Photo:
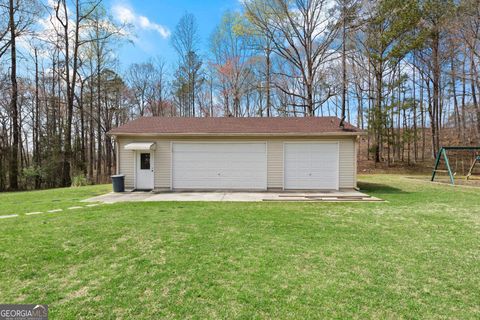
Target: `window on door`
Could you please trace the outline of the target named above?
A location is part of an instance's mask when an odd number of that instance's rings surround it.
[[[141,153],[140,158],[140,169],[143,170],[150,170],[150,153]]]

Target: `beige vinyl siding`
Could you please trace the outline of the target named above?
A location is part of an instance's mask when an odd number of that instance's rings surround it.
[[[279,140],[268,140],[267,143],[267,187],[270,189],[283,189],[283,141]]]
[[[356,137],[333,137],[313,139],[292,138],[292,139],[279,138],[241,137],[209,138],[205,137],[181,138],[174,137],[170,138],[145,138],[123,137],[119,139],[120,174],[126,174],[126,188],[131,189],[134,185],[134,151],[124,150],[124,145],[132,141],[145,142],[156,142],[156,148],[154,157],[155,185],[155,189],[171,189],[171,159],[172,155],[171,146],[172,142],[179,141],[207,141],[209,142],[231,140],[238,141],[267,141],[267,183],[268,189],[282,189],[284,181],[283,171],[284,157],[283,147],[285,142],[294,141],[298,142],[303,141],[307,142],[322,141],[339,141],[339,188],[352,188],[356,187]]]
[[[355,178],[356,174],[356,154],[355,139],[345,139],[343,140],[339,140],[340,144],[339,145],[339,188],[352,188],[356,186]]]
[[[132,140],[120,139],[118,140],[119,166],[118,174],[125,174],[125,187],[128,191],[128,189],[133,189],[134,187],[135,156],[135,152],[131,150],[125,150],[125,145],[133,141]]]
[[[153,140],[156,142],[155,159],[155,165],[154,169],[155,175],[155,189],[170,189],[171,181],[171,142],[168,140]]]

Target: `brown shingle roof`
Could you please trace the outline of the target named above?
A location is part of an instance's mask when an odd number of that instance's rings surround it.
[[[362,134],[362,131],[346,122],[343,129],[339,127],[340,119],[336,117],[277,117],[269,118],[251,117],[247,118],[225,117],[193,118],[169,117],[142,117],[116,128],[111,130],[108,134],[115,135],[186,135],[190,134],[195,135],[218,135],[222,134],[229,135],[244,135],[248,134],[271,135],[317,135],[337,134],[341,135],[345,134],[354,135]]]

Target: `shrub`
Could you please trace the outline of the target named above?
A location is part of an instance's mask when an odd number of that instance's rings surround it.
[[[87,178],[84,174],[77,174],[79,175],[75,175],[72,179],[72,187],[78,187],[85,186],[89,184],[89,182]]]
[[[32,166],[25,168],[21,171],[20,177],[20,182],[24,189],[34,189],[36,179],[40,179],[40,181],[44,180],[46,175],[45,171],[40,167]]]

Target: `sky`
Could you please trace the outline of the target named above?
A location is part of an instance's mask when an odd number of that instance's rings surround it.
[[[146,61],[150,58],[162,57],[170,68],[174,65],[177,60],[176,54],[170,43],[171,34],[181,17],[186,13],[192,13],[196,18],[200,40],[200,54],[204,56],[208,53],[209,47],[208,40],[215,27],[219,23],[224,12],[228,10],[232,11],[241,9],[241,2],[237,0],[115,0],[109,0],[105,3],[113,18],[120,22],[126,22],[133,26],[134,39],[132,43],[124,43],[115,51],[120,63],[120,68],[124,70],[132,63]]]

